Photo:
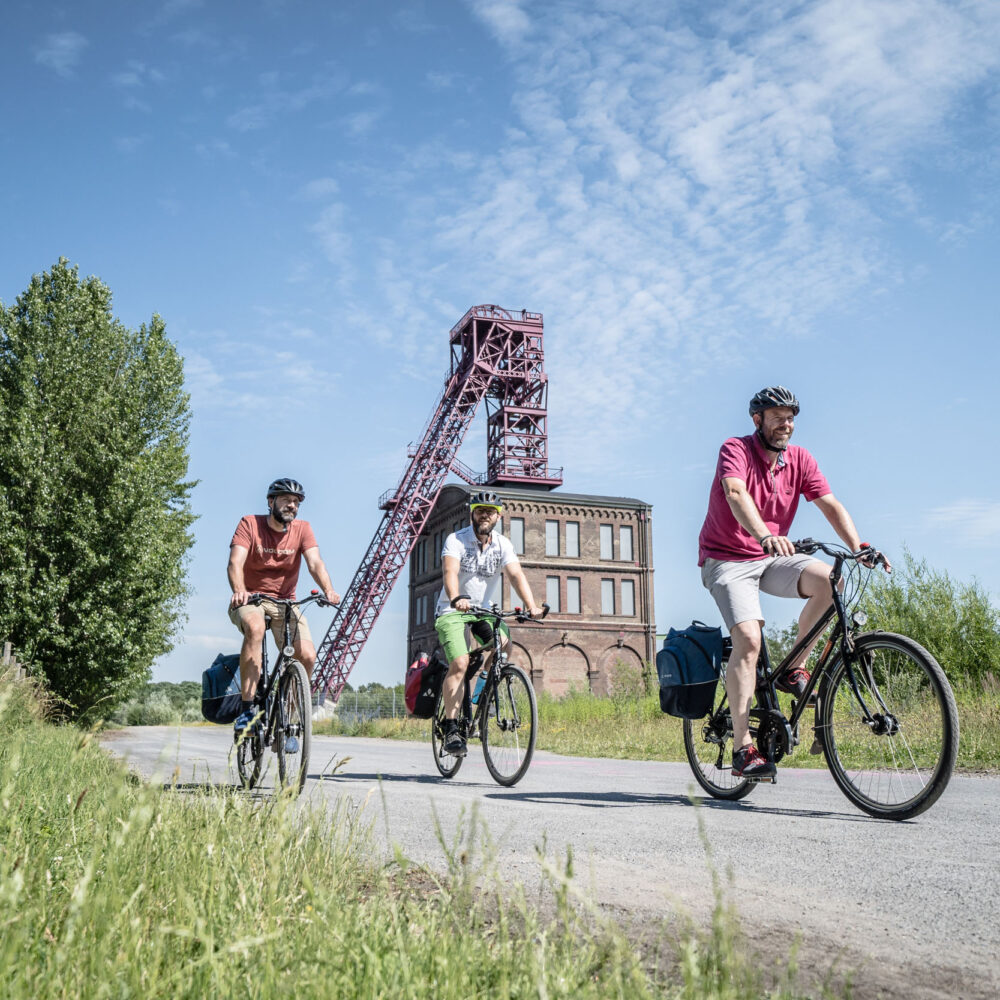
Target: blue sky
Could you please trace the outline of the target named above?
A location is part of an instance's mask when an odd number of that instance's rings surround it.
[[[194,679],[217,652],[239,644],[225,615],[227,543],[241,514],[262,510],[265,484],[276,475],[295,475],[310,491],[305,507],[336,585],[345,590],[380,518],[376,498],[402,475],[408,446],[435,407],[448,360],[447,331],[472,304],[491,303],[545,314],[551,460],[565,467],[565,490],[635,496],[653,504],[657,627],[719,617],[696,575],[696,545],[719,444],[748,430],[747,399],[765,383],[791,385],[804,404],[794,439],[811,450],[865,537],[899,559],[904,546],[962,580],[975,576],[1000,604],[1000,474],[996,468],[1000,89],[1000,7],[992,0],[821,0],[764,4],[645,0],[412,2],[93,2],[38,4],[8,0],[3,20],[0,222],[0,299],[7,303],[62,255],[111,286],[117,316],[133,327],[159,312],[184,356],[193,412],[191,452],[196,522],[184,640],[154,667],[155,680]],[[405,579],[400,582],[350,680],[399,681],[405,666]],[[485,467],[485,434],[478,422],[459,455],[472,468]],[[805,504],[797,533],[830,536],[820,515]],[[791,601],[764,608],[781,625],[796,614]],[[329,619],[313,614],[318,636]]]

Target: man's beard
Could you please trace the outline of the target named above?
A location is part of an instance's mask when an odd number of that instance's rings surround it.
[[[286,525],[290,524],[296,517],[296,513],[294,510],[288,511],[281,511],[276,504],[272,508],[272,516],[279,524]]]
[[[786,450],[790,441],[790,437],[786,439],[784,444],[776,444],[773,439],[764,432],[763,428],[758,428],[758,435],[766,448],[772,451],[780,453]]]

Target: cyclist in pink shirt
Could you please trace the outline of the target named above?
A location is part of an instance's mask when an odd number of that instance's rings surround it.
[[[781,385],[764,388],[751,399],[749,409],[756,431],[744,437],[728,439],[721,448],[706,517],[699,539],[699,561],[703,583],[715,599],[734,644],[726,672],[726,687],[733,724],[733,775],[767,779],[775,776],[775,767],[753,745],[748,726],[756,679],[756,668],[764,622],[759,599],[760,590],[777,596],[807,599],[799,618],[799,635],[811,629],[831,602],[828,564],[796,552],[788,534],[801,497],[816,504],[843,542],[853,551],[860,549],[860,539],[849,513],[833,494],[811,453],[789,442],[800,407],[793,393]],[[810,650],[806,650],[776,684],[782,690],[801,696],[810,677],[804,666]]]

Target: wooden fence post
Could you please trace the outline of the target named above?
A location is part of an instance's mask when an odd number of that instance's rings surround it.
[[[20,680],[26,677],[26,671],[24,667],[19,664],[13,650],[11,641],[4,641],[2,649],[2,658],[0,658],[0,667],[6,672],[7,668],[12,667],[12,679],[16,680]]]

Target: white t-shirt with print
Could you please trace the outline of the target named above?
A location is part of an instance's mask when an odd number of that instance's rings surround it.
[[[514,547],[509,539],[494,529],[489,543],[482,550],[471,524],[447,536],[442,551],[442,558],[449,556],[459,559],[459,593],[468,595],[473,605],[488,607],[494,603],[499,603],[500,593],[500,571],[509,564],[518,562]],[[436,616],[455,610],[451,605],[443,586],[435,610]]]

